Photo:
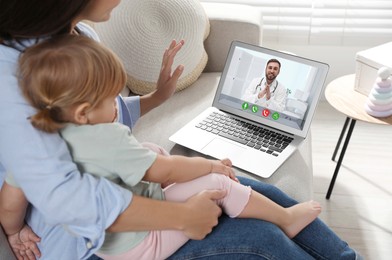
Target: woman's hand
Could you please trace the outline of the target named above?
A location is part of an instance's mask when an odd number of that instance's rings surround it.
[[[184,68],[183,65],[179,65],[172,74],[171,72],[174,59],[177,53],[182,47],[184,44],[184,40],[179,41],[178,43],[173,39],[168,49],[166,49],[163,56],[160,74],[157,83],[157,89],[153,95],[157,96],[159,100],[162,100],[162,104],[166,100],[172,96],[176,89],[177,82],[182,73]]]
[[[224,190],[204,190],[193,196],[187,200],[185,204],[187,209],[188,214],[184,215],[179,214],[179,219],[185,221],[186,225],[181,229],[188,238],[198,240],[204,239],[212,230],[218,223],[218,218],[222,213],[222,209],[217,205],[215,201],[222,199],[226,196],[227,192]]]
[[[184,65],[179,65],[172,74],[172,66],[177,52],[181,49],[184,44],[184,40],[177,42],[173,39],[170,46],[165,50],[162,61],[160,73],[157,83],[157,87],[155,91],[141,97],[140,102],[141,115],[143,115],[160,105],[172,96],[176,89],[177,82],[182,73],[184,69]]]
[[[223,174],[227,176],[233,180],[237,182],[239,182],[232,167],[232,163],[230,159],[226,158],[219,161],[220,160],[213,160],[212,163],[211,172]]]
[[[42,255],[41,254],[36,243],[40,242],[40,237],[37,236],[28,225],[24,225],[22,229],[17,233],[8,236],[8,241],[11,247],[11,248],[18,260],[34,260]]]

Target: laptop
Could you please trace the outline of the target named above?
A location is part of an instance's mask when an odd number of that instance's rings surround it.
[[[198,152],[218,159],[229,158],[235,167],[264,178],[270,177],[296,150],[306,138],[324,85],[329,68],[327,64],[283,52],[238,41],[233,41],[230,47],[225,64],[212,105],[172,135],[169,140]],[[265,86],[266,66],[270,69],[276,68],[277,64],[276,59],[280,64],[280,70],[274,81],[269,83],[269,98],[258,95]],[[267,78],[271,81],[275,76],[268,71]],[[272,63],[266,63],[272,59]]]

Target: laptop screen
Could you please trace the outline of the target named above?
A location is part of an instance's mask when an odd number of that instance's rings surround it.
[[[234,41],[231,46],[219,84],[213,105],[224,111],[237,115],[258,123],[262,123],[285,132],[305,137],[310,126],[311,121],[325,81],[329,66],[327,64],[311,60],[290,54],[241,42]]]

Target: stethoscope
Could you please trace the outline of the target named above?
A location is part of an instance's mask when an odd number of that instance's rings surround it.
[[[262,83],[265,78],[263,77],[260,81],[256,86],[255,89],[255,91],[256,93],[259,87],[261,92],[261,87]],[[275,80],[275,86],[272,92],[271,91],[271,96],[273,95],[276,90],[276,87],[277,89],[279,83],[277,82],[279,81]]]

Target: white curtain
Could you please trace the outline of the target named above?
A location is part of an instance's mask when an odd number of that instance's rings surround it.
[[[307,45],[331,45],[340,46],[365,45],[369,46],[381,44],[392,40],[392,0],[201,0],[201,2],[220,2],[246,4],[261,8],[263,14],[264,30],[263,40],[268,42],[285,43]]]

